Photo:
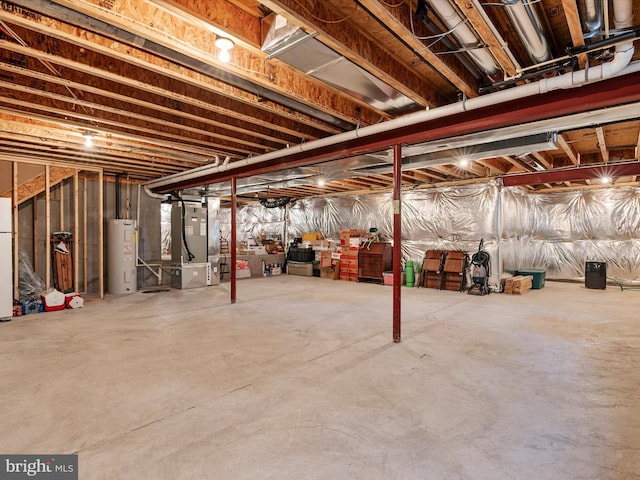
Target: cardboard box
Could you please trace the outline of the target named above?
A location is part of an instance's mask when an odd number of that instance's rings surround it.
[[[320,257],[320,269],[324,268],[333,266],[332,265],[332,258],[331,251],[327,250],[326,251],[322,251]]]
[[[322,278],[336,280],[339,278],[339,269],[334,267],[335,266],[332,266],[328,267],[321,267],[320,270],[320,278]]]
[[[311,232],[309,233],[303,233],[301,239],[302,237],[302,242],[309,242],[309,243],[313,242],[322,238],[321,234],[318,232]]]

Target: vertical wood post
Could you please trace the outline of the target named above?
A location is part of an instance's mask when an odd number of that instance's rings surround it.
[[[99,192],[98,197],[98,271],[99,298],[104,299],[104,195],[103,172],[101,169],[98,173]]]

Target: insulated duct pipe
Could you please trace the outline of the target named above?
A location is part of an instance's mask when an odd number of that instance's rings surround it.
[[[541,63],[550,59],[551,55],[548,44],[542,30],[541,23],[538,16],[533,7],[528,0],[522,0],[508,1],[503,2],[506,12],[518,34],[523,42],[532,60],[536,63]]]
[[[582,4],[583,6],[583,26],[592,34],[593,34],[601,30],[603,25],[603,12],[602,1],[609,1],[607,0],[583,0]]]
[[[458,13],[448,0],[428,0],[428,2],[461,45],[466,49],[469,55],[485,74],[492,76],[496,74],[498,69],[492,56],[487,49],[482,48],[478,48],[479,39],[476,35],[469,27],[465,21]]]
[[[315,152],[332,149],[336,151],[342,150],[345,142],[360,138],[369,138],[398,129],[458,114],[557,90],[573,88],[607,79],[615,75],[624,75],[640,72],[640,61],[628,65],[633,55],[633,41],[622,43],[617,47],[612,61],[587,69],[565,74],[478,97],[467,99],[457,103],[419,112],[382,123],[372,125],[318,140],[302,143],[292,147],[214,167],[208,165],[147,182],[148,188],[159,191],[169,191],[190,182],[195,183],[197,179],[227,172],[232,176],[235,170],[255,168],[266,162],[277,160],[283,163],[287,157],[302,154],[310,156]],[[616,24],[618,28],[628,27],[631,22],[632,5],[631,0],[614,0]]]

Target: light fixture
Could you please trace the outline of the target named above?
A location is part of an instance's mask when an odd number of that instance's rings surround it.
[[[603,184],[607,184],[611,183],[611,177],[607,176],[603,176],[601,179],[601,183]]]
[[[234,43],[231,39],[224,37],[218,36],[215,41],[215,45],[219,50],[218,57],[221,62],[228,63],[230,60],[230,50],[234,47]]]
[[[320,187],[324,187],[326,182],[324,178],[319,178],[317,181],[317,186]]]
[[[93,146],[93,134],[89,132],[87,132],[83,134],[85,141],[84,143],[85,147],[89,147],[88,148]]]
[[[403,169],[409,168],[413,169],[431,166],[451,164],[456,162],[456,159],[464,158],[467,162],[508,155],[513,156],[526,155],[536,151],[546,151],[558,149],[557,132],[548,132],[509,139],[499,140],[476,145],[461,147],[454,145],[446,145],[447,149],[439,142],[433,142],[409,146],[403,149]]]
[[[459,161],[459,165],[461,168],[465,168],[468,167],[469,163],[469,159],[467,158],[461,158]]]

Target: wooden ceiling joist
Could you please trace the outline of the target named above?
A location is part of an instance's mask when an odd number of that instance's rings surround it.
[[[218,59],[212,31],[204,26],[188,23],[183,19],[151,4],[135,5],[131,2],[114,2],[111,9],[100,8],[99,2],[92,2],[84,0],[57,0],[57,3],[98,19],[110,25],[134,34],[143,39],[149,40],[169,49],[214,67],[220,66],[222,62]],[[267,62],[263,56],[236,44],[233,50],[232,62],[224,65],[225,69],[244,79],[296,100],[352,123],[357,124],[356,111],[361,111],[360,120],[365,125],[374,123],[379,120],[380,113],[369,109],[363,109],[362,105],[333,94],[333,89],[324,85],[281,64],[275,73],[271,62]],[[140,8],[144,9],[145,22],[139,22]],[[246,25],[237,25],[236,29],[246,28]]]
[[[443,102],[434,91],[428,89],[426,83],[409,64],[398,61],[397,48],[395,52],[379,49],[375,43],[368,40],[366,31],[358,30],[351,21],[335,22],[323,22],[318,19],[327,18],[338,18],[344,15],[333,6],[333,1],[315,2],[308,7],[295,0],[279,0],[275,1],[263,0],[264,4],[277,13],[281,14],[287,18],[293,18],[296,24],[308,32],[314,32],[318,34],[316,38],[327,46],[408,97],[422,107],[439,105]],[[360,15],[366,19],[368,15],[360,9],[354,6],[354,15]]]

